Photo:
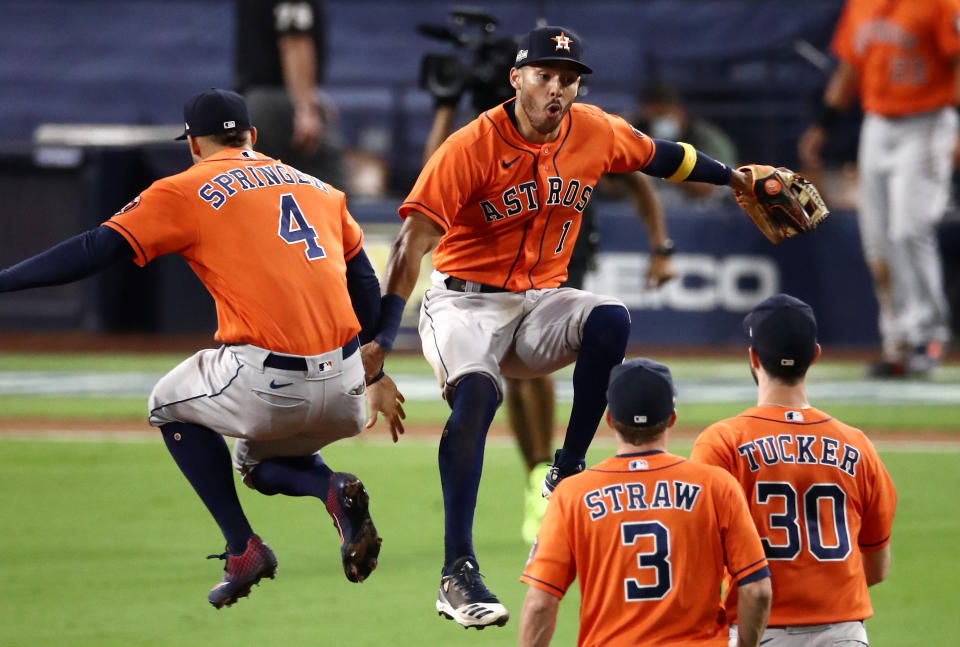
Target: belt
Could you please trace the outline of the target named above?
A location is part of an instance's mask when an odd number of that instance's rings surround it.
[[[308,367],[306,358],[299,356],[282,355],[269,353],[263,362],[263,366],[276,369],[298,371],[306,371]],[[355,337],[342,347],[342,358],[346,359],[356,352],[359,348],[359,342],[357,337]]]
[[[488,293],[495,293],[512,292],[510,290],[496,286],[465,280],[453,277],[448,277],[444,282],[447,289],[460,292],[477,293],[475,292]]]

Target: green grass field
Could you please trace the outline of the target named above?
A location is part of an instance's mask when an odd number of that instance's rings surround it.
[[[205,602],[206,591],[219,579],[222,562],[203,558],[222,549],[220,534],[158,441],[51,441],[0,439],[0,516],[5,521],[0,543],[3,601],[0,605],[0,645],[130,646],[343,645],[516,645],[517,621],[525,586],[517,581],[528,552],[520,537],[522,470],[515,448],[499,442],[488,447],[477,515],[476,543],[487,582],[514,614],[507,627],[469,634],[433,611],[441,563],[442,510],[433,444],[417,441],[396,446],[359,440],[339,443],[324,453],[331,466],[360,473],[372,494],[372,510],[385,541],[379,570],[363,585],[347,583],[340,568],[336,534],[322,506],[315,500],[266,497],[244,489],[240,494],[253,524],[279,555],[278,579],[266,582],[232,608],[216,611]],[[956,552],[960,521],[953,497],[960,488],[959,453],[882,453],[898,487],[900,500],[894,531],[892,572],[888,580],[872,590],[876,617],[868,622],[873,646],[949,645],[960,631],[953,594],[960,574]],[[577,596],[573,590],[562,605],[555,645],[575,643]],[[607,441],[591,450],[591,461],[613,449]]]
[[[524,587],[518,580],[529,550],[519,537],[524,476],[519,454],[511,442],[497,438],[488,444],[474,534],[482,572],[513,615],[507,627],[468,632],[433,611],[442,553],[442,509],[434,438],[410,437],[393,446],[382,428],[359,439],[333,444],[323,454],[332,467],[360,474],[372,495],[372,511],[385,541],[379,570],[362,586],[346,582],[340,566],[336,533],[321,504],[314,500],[262,496],[241,486],[241,498],[254,527],[277,552],[281,567],[276,581],[267,581],[233,608],[216,611],[206,602],[206,592],[220,577],[223,562],[203,558],[222,551],[221,535],[155,435],[115,436],[0,434],[0,647],[50,645],[105,647],[123,645],[233,647],[240,645],[514,645]],[[889,579],[871,590],[876,616],[867,622],[872,645],[881,647],[951,644],[960,630],[953,593],[960,578],[957,539],[960,535],[960,511],[954,499],[960,488],[960,455],[955,444],[928,451],[898,451],[881,444],[881,454],[898,487],[899,503],[893,536],[893,566]],[[0,421],[65,418],[96,427],[97,421],[138,419],[144,415],[143,397],[97,398],[0,394]],[[904,405],[850,400],[833,402],[823,408],[864,429],[932,430],[960,437],[960,408],[953,404]],[[183,356],[20,355],[0,354],[0,371],[167,371]],[[681,382],[705,378],[749,381],[739,361],[668,360]],[[749,402],[681,403],[677,411],[689,426],[702,426],[744,408]],[[574,589],[563,603],[554,645],[575,644],[579,596]],[[447,412],[439,402],[410,402],[407,421],[440,424]],[[825,363],[817,367],[819,379],[856,382],[860,367],[844,363]],[[419,358],[397,358],[393,371],[421,375],[426,367]],[[613,451],[612,442],[602,429],[587,461],[594,462]],[[958,381],[958,367],[950,366],[937,379],[941,382]],[[690,447],[679,445],[671,449],[685,455]]]

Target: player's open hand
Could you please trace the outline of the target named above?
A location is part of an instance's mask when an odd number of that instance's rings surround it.
[[[368,418],[365,425],[365,429],[370,429],[377,423],[378,413],[381,413],[389,424],[393,442],[398,442],[399,436],[405,432],[402,421],[406,415],[401,405],[405,400],[392,379],[386,373],[380,380],[366,387],[366,394],[369,411]]]
[[[317,105],[311,104],[295,110],[293,118],[293,131],[290,143],[297,149],[308,155],[314,154],[319,147],[323,134],[324,123]]]
[[[371,341],[361,347],[361,357],[364,369],[366,381],[374,379],[380,372],[383,367],[386,355],[386,351],[375,341]]]
[[[669,256],[655,254],[651,254],[645,278],[645,287],[649,290],[654,290],[658,289],[671,280],[676,277],[677,273]]]

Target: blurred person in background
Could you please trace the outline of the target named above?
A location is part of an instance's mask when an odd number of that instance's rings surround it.
[[[333,126],[336,116],[334,103],[319,87],[323,82],[326,63],[326,17],[322,0],[236,0],[235,89],[246,97],[252,121],[260,125],[262,133],[257,149],[338,187],[345,187],[344,161],[338,134]]]
[[[958,143],[958,116],[955,108],[960,97],[960,0],[927,0],[923,2],[898,2],[894,0],[847,0],[833,38],[832,48],[839,61],[824,91],[821,116],[803,133],[797,149],[804,166],[817,171],[822,165],[821,153],[830,127],[858,96],[865,114],[861,128],[858,156],[859,176],[859,228],[865,258],[872,276],[878,305],[882,356],[868,371],[874,377],[925,376],[937,366],[949,337],[949,312],[944,290],[936,227],[945,213],[949,198],[952,160]]]
[[[628,119],[634,126],[656,138],[686,142],[716,159],[728,160],[734,166],[739,155],[733,140],[717,125],[705,119],[692,115],[689,111],[678,88],[667,81],[658,80],[650,83],[640,91],[639,104]],[[674,184],[662,184],[658,187],[666,200],[690,203],[711,203],[729,194],[714,185],[700,182],[686,182]]]

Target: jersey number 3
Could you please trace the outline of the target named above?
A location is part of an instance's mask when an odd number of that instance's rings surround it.
[[[670,544],[669,529],[659,522],[625,522],[621,524],[621,532],[622,546],[635,546],[641,537],[648,536],[652,538],[652,550],[648,552],[637,552],[637,563],[640,570],[653,569],[655,584],[643,585],[635,578],[624,578],[625,598],[628,601],[659,600],[664,598],[672,587],[672,579],[671,564],[669,560],[670,552]]]
[[[293,195],[288,193],[281,196],[280,204],[279,225],[278,235],[289,244],[306,243],[305,254],[309,261],[326,258],[326,254],[323,247],[319,245],[316,236],[316,231],[309,225]]]

